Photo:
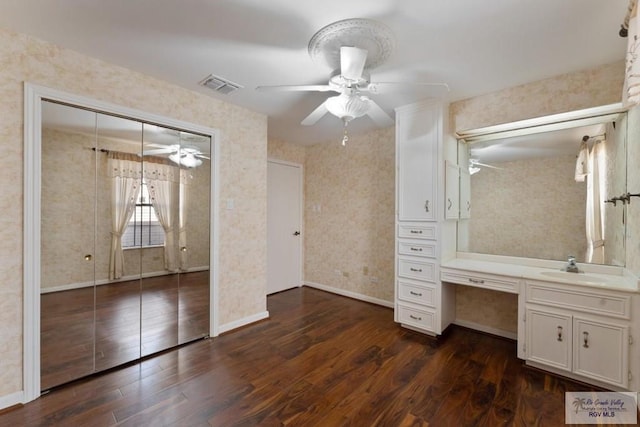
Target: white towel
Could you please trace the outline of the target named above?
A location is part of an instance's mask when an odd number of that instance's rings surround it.
[[[577,157],[575,171],[575,182],[584,182],[586,177],[589,172],[589,150],[586,142],[582,141],[579,152]]]

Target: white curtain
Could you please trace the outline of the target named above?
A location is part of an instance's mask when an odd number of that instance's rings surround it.
[[[586,218],[587,252],[585,258],[585,262],[602,264],[604,261],[605,242],[604,229],[604,208],[606,161],[605,157],[606,153],[604,140],[595,142],[588,156],[588,168],[589,172],[586,177],[587,187]]]
[[[171,272],[175,272],[179,269],[176,240],[176,227],[178,214],[177,210],[180,178],[180,169],[174,166],[163,164],[146,162],[144,166],[144,176],[151,202],[157,217],[163,228],[165,234],[164,251],[164,268]]]
[[[114,280],[122,277],[124,269],[124,256],[122,246],[122,236],[133,213],[140,190],[141,180],[141,162],[130,159],[129,160],[127,155],[120,155],[115,158],[111,152],[108,159],[108,165],[112,182],[111,201],[111,216],[112,220],[111,233],[112,236],[111,243],[109,273],[109,279]]]
[[[622,100],[625,105],[640,104],[640,21],[637,16],[637,0],[630,0],[629,4],[627,46],[626,60],[625,79]]]

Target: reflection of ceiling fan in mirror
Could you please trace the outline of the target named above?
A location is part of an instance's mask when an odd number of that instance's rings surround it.
[[[186,146],[182,146],[178,144],[174,144],[161,148],[143,151],[142,155],[144,156],[168,154],[168,158],[176,164],[189,168],[194,168],[203,164],[202,159],[211,159],[209,157],[199,150],[195,148]]]
[[[346,126],[351,120],[367,115],[380,127],[390,126],[395,122],[368,94],[377,94],[382,88],[406,84],[449,87],[443,83],[377,82],[370,82],[369,71],[385,62],[392,52],[394,45],[393,37],[389,28],[378,22],[366,19],[347,19],[330,24],[318,31],[311,39],[308,46],[308,51],[312,59],[326,62],[334,71],[326,85],[297,85],[259,86],[255,89],[262,91],[293,91],[334,92],[338,94],[328,98],[307,116],[300,124],[305,125],[315,125],[327,112],[341,119],[345,126],[343,146],[347,139]]]
[[[486,168],[497,169],[502,169],[502,168],[488,164],[479,162],[477,159],[470,158],[472,159],[469,159],[469,173],[472,175],[480,171],[482,167]]]

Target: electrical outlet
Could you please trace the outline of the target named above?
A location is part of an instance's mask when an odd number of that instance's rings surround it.
[[[335,271],[334,269],[334,273],[339,276],[343,274],[342,273],[340,270],[336,269]]]
[[[380,280],[376,277],[372,276],[371,278],[370,276],[370,282],[373,283],[378,283],[379,281]]]

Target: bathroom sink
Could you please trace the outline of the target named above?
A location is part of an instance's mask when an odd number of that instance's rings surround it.
[[[607,277],[599,275],[593,275],[582,273],[571,273],[563,271],[545,271],[540,273],[541,274],[550,278],[559,279],[566,281],[589,284],[604,285],[609,283],[609,279]]]

